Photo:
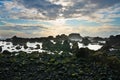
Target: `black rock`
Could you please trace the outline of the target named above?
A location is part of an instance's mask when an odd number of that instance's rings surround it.
[[[2,51],[2,47],[0,45],[0,53]]]

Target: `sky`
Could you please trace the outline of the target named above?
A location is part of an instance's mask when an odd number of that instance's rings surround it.
[[[82,37],[83,36],[96,36],[107,37],[111,35],[116,35],[120,34],[120,0],[0,0],[0,38],[6,38],[11,37],[15,35],[21,37],[42,37],[51,36],[49,35],[55,36],[59,34],[65,34],[67,35],[71,33],[80,33]]]

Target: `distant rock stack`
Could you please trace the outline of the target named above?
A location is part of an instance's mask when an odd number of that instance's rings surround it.
[[[68,34],[70,35],[68,36],[70,41],[80,41],[81,43],[82,39],[82,38],[80,34],[78,33],[70,33],[72,34]]]

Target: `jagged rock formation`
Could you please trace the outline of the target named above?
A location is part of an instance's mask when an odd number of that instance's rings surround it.
[[[76,33],[70,33],[72,34],[68,34],[70,35],[68,36],[71,41],[82,41],[82,38],[80,34]]]
[[[11,38],[9,38],[5,40],[2,41],[7,42],[9,42],[4,44],[4,45],[8,45],[7,50],[8,49],[12,48],[13,51],[15,49],[13,49],[14,46],[16,50],[17,48],[17,51],[23,49],[23,48],[28,50],[31,49],[29,50],[33,49],[31,50],[37,49],[35,50],[40,49],[40,46],[41,45],[36,45],[36,47],[34,48],[31,47],[31,48],[26,45],[28,42],[32,44],[35,43],[42,43],[41,47],[42,45],[42,48],[41,49],[51,51],[63,51],[67,50],[67,51],[71,52],[72,48],[73,49],[75,41],[78,45],[76,45],[80,48],[84,47],[84,48],[88,47],[87,48],[94,50],[92,49],[97,50],[100,48],[102,47],[100,46],[103,46],[101,50],[102,51],[106,51],[110,52],[115,51],[119,49],[120,49],[120,35],[114,36],[110,36],[109,38],[93,37],[82,37],[80,34],[76,33],[72,33],[68,35],[68,36],[64,34],[60,35],[55,36],[57,37],[50,36],[46,37],[34,38],[23,38],[15,36],[14,36]],[[12,45],[13,43],[13,47],[11,47],[9,45]],[[100,47],[97,49],[98,48],[94,49],[95,47]],[[92,48],[90,48],[91,46]]]
[[[103,51],[111,55],[119,55],[120,51],[120,35],[115,35],[117,36],[111,36],[107,39],[106,43],[101,49],[101,51]]]

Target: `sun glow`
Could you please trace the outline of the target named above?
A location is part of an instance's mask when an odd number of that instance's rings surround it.
[[[65,24],[66,20],[64,19],[56,19],[55,22],[62,25],[63,24]]]

